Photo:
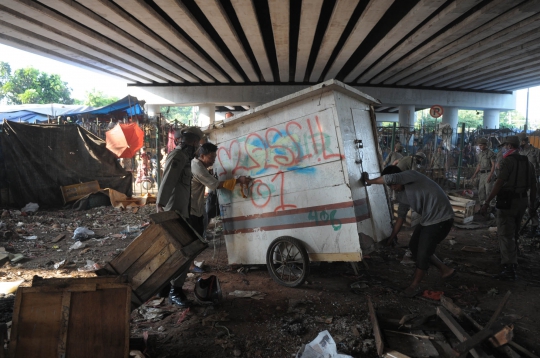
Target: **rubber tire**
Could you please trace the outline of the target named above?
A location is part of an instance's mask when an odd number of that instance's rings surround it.
[[[292,288],[301,286],[305,281],[309,273],[309,257],[307,252],[302,242],[295,238],[288,236],[281,236],[272,241],[267,250],[266,257],[266,261],[268,270],[270,275],[274,281],[283,286]],[[300,277],[296,280],[291,282],[281,280],[274,271],[273,261],[273,252],[275,247],[282,242],[286,242],[295,246],[300,253],[304,268],[303,272]]]

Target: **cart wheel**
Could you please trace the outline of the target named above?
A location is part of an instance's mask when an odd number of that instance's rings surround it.
[[[143,189],[148,191],[149,190],[151,189],[152,185],[150,182],[151,181],[143,181],[142,184]]]
[[[270,245],[267,251],[266,260],[268,269],[271,277],[279,284],[288,287],[297,287],[303,284],[309,273],[309,257],[303,243],[298,239],[288,236],[282,236],[274,240]]]

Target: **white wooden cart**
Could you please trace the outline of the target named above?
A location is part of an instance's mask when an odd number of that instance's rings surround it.
[[[235,192],[220,189],[219,193],[229,264],[266,264],[273,279],[284,286],[293,287],[301,285],[309,274],[309,261],[333,261],[358,262],[362,260],[362,253],[371,251],[376,243],[388,237],[391,232],[391,213],[384,185],[365,187],[360,183],[361,171],[367,171],[372,178],[381,174],[381,157],[375,130],[375,117],[371,105],[378,104],[377,100],[336,80],[330,80],[258,107],[219,123],[207,131],[211,141],[219,146],[214,168],[221,181],[246,174],[253,178],[253,184],[243,196],[237,185]]]

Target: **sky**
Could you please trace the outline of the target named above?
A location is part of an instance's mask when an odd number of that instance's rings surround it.
[[[10,64],[12,71],[17,69],[31,66],[43,72],[60,75],[63,81],[68,83],[68,85],[72,90],[72,98],[81,99],[85,99],[85,92],[90,91],[94,88],[99,91],[101,91],[106,95],[121,98],[129,94],[129,88],[123,80],[100,73],[87,70],[11,47],[0,44],[0,61],[7,62]],[[540,87],[535,87],[530,89],[529,98],[529,118],[534,127],[540,126]],[[526,116],[527,98],[527,89],[517,91],[517,100],[516,107],[517,111]]]

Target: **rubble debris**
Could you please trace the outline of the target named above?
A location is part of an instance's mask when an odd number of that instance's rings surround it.
[[[66,259],[63,260],[59,262],[55,263],[54,263],[53,267],[56,269],[60,269],[64,267],[66,264]]]
[[[36,240],[38,237],[34,235],[30,236],[25,236],[23,237],[27,240]]]
[[[56,243],[60,241],[65,238],[66,234],[61,234],[57,235],[52,241],[51,239],[51,243]]]
[[[72,251],[70,250],[84,249],[87,245],[84,243],[80,241],[76,241],[72,246],[70,246],[69,250]]]
[[[424,290],[421,296],[432,300],[439,301],[441,297],[444,293],[443,291],[436,291],[428,290]]]
[[[337,347],[335,341],[327,330],[326,330],[319,333],[317,337],[311,342],[301,347],[297,354],[296,353],[296,358],[343,358],[352,357],[348,355],[340,354],[337,351]]]
[[[32,213],[30,212],[35,212],[39,209],[39,205],[37,203],[33,203],[31,202],[27,204],[21,209],[21,212]]]
[[[265,298],[263,297],[266,296],[266,293],[262,293],[258,291],[248,291],[237,290],[233,291],[228,294],[239,298],[252,298],[257,300],[261,300]]]
[[[72,239],[75,240],[83,241],[87,239],[91,236],[95,234],[94,231],[87,229],[89,228],[83,227],[77,227],[79,228],[75,229]]]

